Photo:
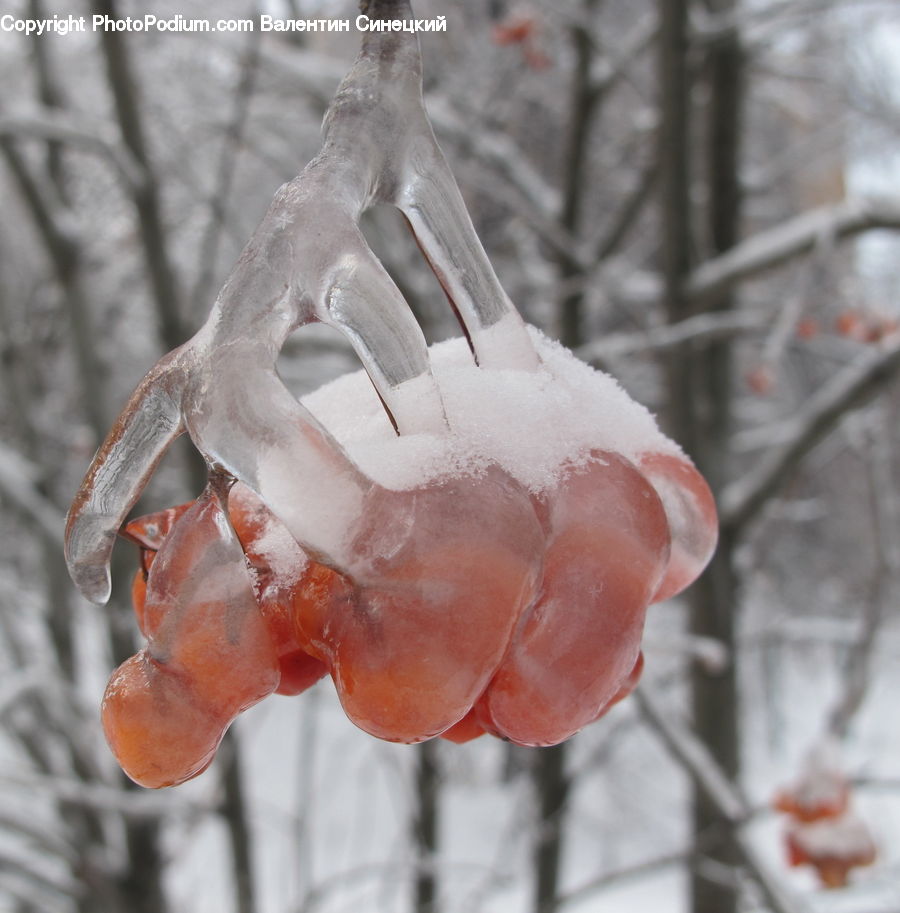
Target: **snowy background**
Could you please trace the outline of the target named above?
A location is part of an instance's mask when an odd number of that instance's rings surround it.
[[[721,549],[716,581],[651,610],[645,640],[647,696],[685,731],[718,752],[716,725],[692,724],[692,694],[721,682],[707,660],[728,657],[736,693],[726,718],[737,720],[737,770],[727,773],[751,812],[742,829],[795,913],[898,913],[900,909],[900,621],[900,541],[897,355],[900,107],[900,21],[895,3],[839,0],[692,3],[688,47],[690,180],[683,213],[665,213],[663,193],[675,156],[660,138],[668,104],[658,51],[661,2],[460,2],[449,9],[421,0],[417,16],[448,15],[447,33],[423,35],[426,103],[481,237],[504,286],[527,320],[615,376],[691,451],[724,502],[791,440],[802,443],[783,480]],[[719,885],[735,911],[772,909],[744,860],[729,861],[695,819],[692,779],[633,698],[568,743],[558,882],[551,907],[534,902],[535,854],[546,835],[538,754],[485,737],[463,746],[433,742],[427,759],[439,770],[437,839],[428,847],[413,832],[425,800],[417,781],[424,749],[378,742],[348,722],[327,679],[299,698],[272,697],[242,716],[211,770],[189,784],[155,794],[126,786],[103,741],[96,710],[109,672],[136,643],[126,591],[137,558],[120,546],[113,602],[101,610],[77,598],[61,564],[61,521],[96,446],[135,385],[161,355],[194,333],[276,190],[316,153],[326,102],[355,55],[357,35],[120,35],[133,91],[125,101],[98,34],[26,37],[3,30],[0,46],[0,912],[215,913],[385,913],[714,912],[696,898],[697,877]],[[848,887],[824,892],[810,869],[788,868],[772,797],[799,775],[805,755],[833,727],[836,707],[848,708],[838,737],[854,805],[879,847],[876,865],[853,871]],[[732,273],[725,290],[675,315],[663,270],[666,225],[683,224],[693,269],[723,261],[711,222],[723,173],[708,151],[723,81],[715,76],[737,37],[742,75],[738,162],[731,175],[743,191],[736,238],[800,238],[794,254]],[[432,342],[460,334],[438,286],[395,213],[377,211],[362,226]],[[318,326],[289,339],[278,368],[298,397],[358,365],[344,339]],[[154,511],[197,494],[188,445],[167,457],[140,508]],[[248,16],[249,4],[159,0],[157,15]],[[0,12],[18,17],[91,14],[87,2],[5,2]],[[351,3],[272,2],[273,15],[355,17]],[[677,360],[699,366],[687,420],[668,374]],[[708,599],[734,623],[732,641],[697,624]],[[872,369],[864,398],[843,397],[833,381]],[[805,435],[818,403],[832,394],[833,411],[814,440]],[[415,901],[415,872],[433,872],[437,901]],[[874,215],[854,221],[846,213],[865,194]],[[122,173],[123,156],[144,180],[131,186]],[[795,220],[813,209],[821,216],[812,230]],[[128,130],[128,110],[140,117],[139,136]],[[119,16],[144,9],[121,1]]]

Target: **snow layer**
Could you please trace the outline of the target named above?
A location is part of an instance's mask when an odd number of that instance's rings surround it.
[[[390,489],[408,489],[446,474],[473,471],[495,461],[535,494],[554,486],[564,465],[583,461],[592,449],[615,450],[634,462],[643,452],[681,453],[677,446],[660,432],[651,413],[630,398],[614,378],[583,363],[568,350],[531,327],[531,334],[543,363],[537,371],[478,368],[464,339],[453,339],[430,348],[433,371],[441,391],[450,430],[448,434],[414,434],[397,437],[364,370],[341,377],[304,398],[302,402],[347,450],[350,456],[368,476]]]

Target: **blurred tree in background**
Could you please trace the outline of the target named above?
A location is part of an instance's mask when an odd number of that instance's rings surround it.
[[[118,550],[114,600],[102,610],[80,601],[67,578],[61,550],[63,516],[94,450],[131,390],[159,356],[194,333],[273,194],[318,151],[320,116],[356,52],[357,33],[92,33],[36,36],[0,31],[0,731],[0,910],[94,913],[377,911],[651,910],[726,913],[739,910],[896,911],[900,736],[888,724],[898,680],[898,483],[900,198],[885,191],[898,172],[900,15],[894,3],[858,0],[533,0],[532,4],[418,1],[417,16],[447,15],[447,32],[423,35],[427,108],[497,272],[524,317],[619,379],[656,413],[711,480],[721,509],[722,542],[709,572],[683,597],[652,610],[642,693],[564,746],[531,751],[489,742],[389,747],[353,730],[324,688],[249,713],[203,779],[156,795],[128,785],[107,753],[96,715],[105,677],[136,640],[127,591],[135,556]],[[880,862],[842,891],[826,895],[786,867],[768,802],[810,745],[828,734],[842,743],[860,803],[880,841]],[[438,285],[394,211],[369,213],[364,231],[433,341],[457,331]],[[321,327],[290,339],[279,367],[298,396],[356,365],[348,343]],[[140,507],[148,511],[189,499],[203,487],[200,468],[186,445],[169,456]],[[19,1],[13,17],[142,15],[145,9],[122,0]],[[250,18],[257,12],[239,0],[158,2],[158,17]],[[353,5],[294,1],[265,7],[277,17],[356,17]]]

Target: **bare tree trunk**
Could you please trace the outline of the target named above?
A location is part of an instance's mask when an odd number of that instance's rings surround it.
[[[710,568],[689,594],[692,633],[713,638],[725,646],[733,660],[716,674],[696,663],[691,676],[695,728],[730,781],[738,783],[740,771],[740,710],[738,694],[736,621],[738,608],[738,583],[734,570],[735,535],[732,530],[724,530]],[[710,93],[707,122],[709,203],[708,228],[713,257],[730,249],[738,240],[741,205],[739,166],[742,130],[743,56],[737,32],[733,30],[722,35],[709,50],[707,78]],[[724,480],[732,418],[732,370],[731,341],[722,339],[699,354],[693,365],[694,380],[689,419],[695,433],[691,434],[694,456],[716,492]],[[694,829],[696,842],[709,846],[708,856],[717,864],[734,870],[740,856],[732,827],[726,827],[720,813],[702,790],[694,789]],[[691,883],[693,913],[727,913],[737,909],[738,895],[734,882],[710,879],[699,865],[694,871]],[[708,302],[707,309],[722,312],[734,308],[734,295],[727,291]],[[724,15],[735,11],[735,0],[713,0],[711,6]],[[722,839],[705,842],[719,828]]]
[[[121,33],[111,30],[102,30],[101,39],[108,80],[123,140],[143,171],[142,185],[134,190],[134,198],[148,275],[156,306],[163,349],[167,351],[176,348],[185,341],[186,335],[182,321],[178,288],[166,241],[166,232],[162,216],[158,180],[152,164],[144,133],[138,94],[125,42]],[[93,13],[119,18],[117,0],[93,0]]]
[[[685,285],[692,265],[691,148],[690,86],[687,0],[664,0],[661,4],[661,121],[660,154],[662,202],[664,287],[670,323],[685,319],[693,313]],[[668,358],[669,410],[674,434],[692,455],[715,491],[724,485],[731,404],[731,361],[729,340],[723,339],[698,352],[676,351]],[[714,256],[730,248],[737,239],[740,210],[738,174],[742,89],[742,55],[736,32],[721,36],[709,50],[708,75],[710,98],[706,134],[708,138],[709,235]],[[733,879],[709,876],[732,871],[737,859],[732,829],[702,790],[695,790],[693,824],[699,860],[691,879],[692,913],[728,913],[738,906]],[[692,700],[695,729],[729,780],[737,780],[739,772],[739,744],[736,669],[734,663],[715,673],[696,664],[692,672]],[[733,568],[734,535],[725,529],[710,567],[689,592],[692,632],[722,642],[734,657],[737,584]],[[708,310],[725,311],[732,309],[732,297],[727,292],[703,303]],[[722,13],[733,7],[731,0],[716,3]]]
[[[439,801],[441,781],[438,760],[438,743],[434,739],[417,746],[415,777],[417,807],[413,819],[413,834],[417,863],[413,893],[413,913],[438,913],[438,885],[434,866],[439,844],[439,824],[440,820]]]
[[[162,874],[165,864],[160,848],[159,833],[159,823],[156,819],[129,821],[126,836],[130,860],[134,861],[121,878],[119,884],[122,899],[120,909],[125,913],[163,913],[168,909],[162,887]]]
[[[590,16],[597,0],[587,0],[582,11],[586,21],[572,26],[570,32],[572,46],[575,56],[575,69],[572,77],[569,132],[563,175],[564,186],[561,224],[573,238],[579,239],[580,212],[584,191],[584,175],[588,154],[588,143],[590,128],[599,94],[591,85],[591,65],[593,58],[592,38],[589,30]],[[560,303],[560,341],[573,349],[583,342],[583,292],[579,290],[566,294]],[[580,268],[575,259],[562,259],[562,282],[579,274]]]
[[[254,870],[252,856],[252,837],[249,827],[242,775],[242,768],[239,739],[230,731],[224,736],[228,751],[223,773],[223,783],[224,791],[222,811],[227,825],[232,854],[236,909],[238,913],[255,913],[256,909]]]
[[[563,743],[546,748],[536,749],[534,753],[534,780],[538,794],[538,832],[534,855],[535,882],[534,905],[535,913],[553,913],[557,907],[559,891],[559,879],[566,805],[570,784],[566,771],[567,745]]]

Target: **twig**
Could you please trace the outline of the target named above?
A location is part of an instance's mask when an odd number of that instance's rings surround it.
[[[704,313],[675,323],[652,328],[644,332],[613,334],[603,339],[594,341],[576,350],[577,357],[589,362],[604,361],[611,358],[646,352],[663,352],[689,345],[701,345],[749,332],[761,330],[769,325],[770,319],[767,314],[747,312],[731,313]]]
[[[884,410],[876,410],[873,439],[870,445],[870,459],[866,461],[870,500],[876,566],[872,574],[870,592],[861,613],[861,631],[851,646],[844,671],[840,693],[829,715],[828,731],[838,738],[845,739],[851,722],[866,697],[871,673],[872,657],[886,611],[888,585],[897,570],[896,555],[894,548],[898,530],[894,506],[896,493],[891,470],[891,451],[882,424]]]
[[[687,851],[678,851],[647,859],[609,871],[571,890],[560,895],[557,899],[557,908],[580,901],[594,894],[622,881],[647,875],[661,869],[689,862],[692,854]]]
[[[70,224],[70,214],[63,204],[56,205],[44,182],[37,177],[11,140],[0,138],[0,151],[15,179],[43,242],[59,283],[65,293],[83,392],[82,400],[96,440],[102,439],[107,420],[105,410],[106,390],[101,380],[101,370],[95,350],[89,299],[84,288],[80,270],[81,249]]]
[[[705,301],[746,279],[779,265],[813,248],[824,235],[839,239],[873,229],[900,229],[900,200],[889,197],[861,197],[814,209],[753,235],[722,254],[706,262],[692,272],[687,281],[686,293],[694,302]]]
[[[35,888],[39,892],[43,891],[58,897],[78,899],[84,892],[84,884],[72,877],[62,874],[41,870],[37,860],[10,855],[7,850],[0,849],[0,873],[10,871],[17,876],[21,885],[27,883]],[[38,909],[45,909],[46,898],[43,897]]]
[[[706,747],[689,728],[678,721],[671,712],[660,707],[655,697],[645,685],[635,691],[635,698],[645,719],[673,756],[683,767],[696,785],[714,805],[722,817],[733,829],[735,844],[746,866],[758,884],[773,913],[805,913],[806,905],[785,893],[743,830],[743,825],[752,817],[752,808],[738,789],[725,775]]]
[[[226,201],[230,195],[238,156],[243,140],[256,80],[259,61],[259,33],[253,32],[250,36],[240,77],[234,95],[232,116],[225,130],[214,186],[210,200],[211,217],[200,247],[200,269],[191,297],[191,302],[195,310],[212,297],[216,260],[227,216]]]
[[[33,520],[41,536],[57,550],[61,547],[65,520],[63,514],[38,489],[35,483],[37,471],[34,466],[6,445],[0,442],[0,492],[5,498]]]
[[[0,786],[31,791],[74,805],[82,806],[99,811],[116,811],[128,819],[153,819],[175,815],[208,814],[212,808],[211,804],[185,800],[176,796],[157,793],[127,791],[103,784],[59,777],[22,774],[6,771],[0,775]]]
[[[657,160],[654,158],[644,166],[630,195],[619,209],[613,222],[608,228],[597,244],[593,258],[595,263],[607,258],[617,250],[651,197],[659,172]]]
[[[723,492],[720,503],[720,518],[722,525],[736,530],[751,520],[802,459],[834,426],[847,412],[863,404],[886,383],[892,379],[900,368],[900,337],[875,352],[868,352],[848,365],[811,397],[802,412],[793,419],[791,433],[782,445],[769,451],[743,478],[731,483]]]
[[[140,192],[144,185],[145,175],[142,166],[121,143],[106,135],[109,131],[106,124],[87,122],[70,114],[47,109],[7,114],[0,117],[0,138],[12,139],[21,138],[37,138],[86,150],[106,158],[115,167],[129,192],[133,194]]]
[[[27,818],[21,816],[10,811],[0,811],[0,830],[16,834],[24,838],[44,853],[55,855],[72,865],[77,864],[78,856],[70,843],[60,837],[55,826],[51,826],[34,816]]]
[[[150,286],[155,300],[162,340],[166,349],[171,349],[181,344],[185,339],[180,306],[180,296],[172,263],[169,254],[161,207],[159,182],[152,165],[145,137],[137,89],[127,48],[122,33],[102,30],[101,41],[107,75],[124,144],[143,170],[145,181],[139,192],[131,194],[136,209]],[[117,0],[93,0],[92,12],[119,19]]]

